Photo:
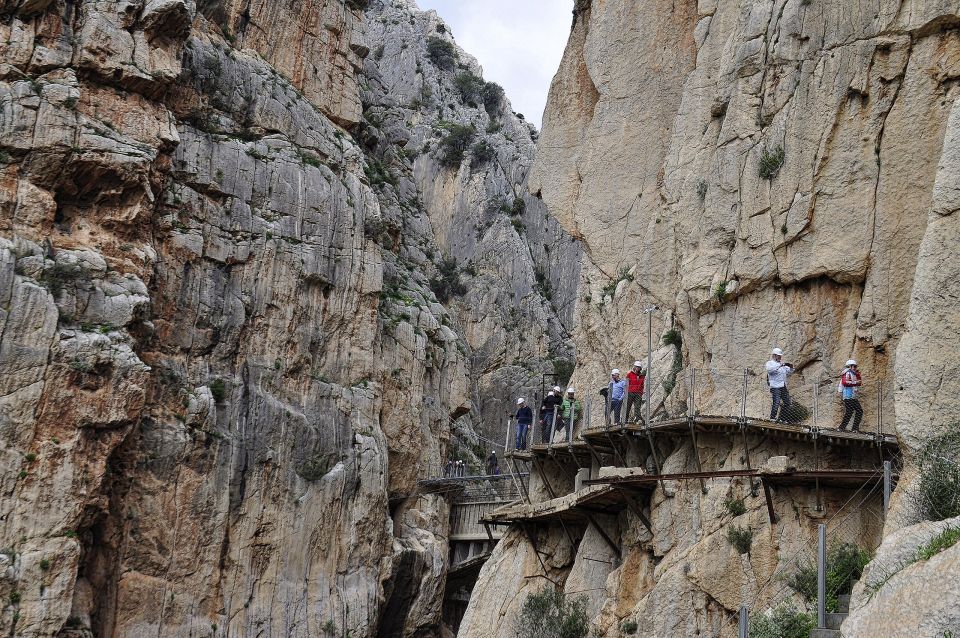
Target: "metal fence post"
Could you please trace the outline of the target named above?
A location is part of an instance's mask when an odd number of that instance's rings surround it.
[[[696,398],[695,394],[696,390],[696,368],[691,368],[688,380],[689,385],[688,392],[688,412],[687,416],[692,419],[695,415],[695,402]]]
[[[576,398],[570,403],[570,417],[569,422],[567,425],[567,441],[568,445],[572,445],[572,436],[575,422],[576,414]]]
[[[535,441],[536,433],[536,427],[540,419],[534,418],[531,423],[528,429],[528,433],[527,442],[526,440],[524,450],[532,450]]]
[[[621,420],[620,418],[621,429],[625,427],[628,422],[630,401],[629,378],[625,376],[621,378],[626,379],[626,387],[623,399],[621,405]]]
[[[504,451],[505,455],[509,453],[510,447],[510,434],[512,419],[508,417],[507,421],[505,442]]]
[[[883,402],[882,398],[883,396],[883,384],[882,380],[878,380],[877,416],[878,430],[878,434],[883,435],[883,420],[882,422]]]
[[[585,402],[584,409],[584,418],[585,428],[591,428],[591,399],[587,398]]]
[[[605,403],[605,411],[604,416],[606,429],[608,429],[611,423],[612,415],[612,382],[608,383],[606,396],[604,401]]]
[[[747,368],[744,368],[743,377],[741,401],[741,417],[745,423],[747,416],[747,396],[748,376],[749,372]]]
[[[560,409],[560,405],[555,405],[553,410],[552,421],[550,427],[550,431],[548,437],[548,447],[552,448],[553,444],[553,440],[556,432],[556,424],[558,416],[558,413]]]
[[[819,423],[819,379],[813,381],[813,425],[816,427]]]
[[[891,461],[884,461],[883,466],[883,503],[884,515],[888,511],[891,492],[892,474]]]
[[[748,607],[744,605],[740,607],[739,616],[739,627],[738,638],[748,638],[749,634],[749,620]]]
[[[817,628],[826,629],[826,524],[818,524],[818,531],[817,583]]]

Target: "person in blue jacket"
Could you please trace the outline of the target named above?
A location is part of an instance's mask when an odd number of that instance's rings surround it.
[[[519,398],[517,401],[518,408],[516,414],[516,444],[515,449],[520,450],[526,449],[528,431],[532,423],[533,415],[531,408],[526,405],[525,399]]]

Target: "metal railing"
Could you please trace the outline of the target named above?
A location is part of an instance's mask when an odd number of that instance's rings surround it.
[[[852,430],[859,420],[859,432],[891,433],[894,420],[893,384],[878,380],[867,381],[853,390],[853,400],[845,400],[839,390],[840,377],[827,377],[821,374],[807,375],[798,374],[788,377],[785,394],[776,397],[766,381],[766,373],[746,369],[686,368],[667,380],[653,396],[654,411],[653,422],[695,416],[733,417],[748,420],[771,421],[824,429],[838,429],[848,409],[850,413],[845,429]]]

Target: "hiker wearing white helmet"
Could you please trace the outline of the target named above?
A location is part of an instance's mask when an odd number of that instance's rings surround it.
[[[562,402],[562,391],[559,386],[555,386],[547,395],[542,402],[540,408],[540,419],[542,443],[549,443],[553,433],[556,424],[557,410]]]
[[[853,417],[852,431],[858,433],[863,415],[863,409],[857,397],[857,390],[862,384],[862,377],[855,360],[849,359],[846,363],[840,378],[838,389],[842,397],[844,406],[844,415],[839,430],[844,431],[849,421]]]
[[[533,416],[532,411],[523,398],[517,398],[516,424],[516,444],[515,449],[520,450],[525,450],[527,443],[527,435],[532,422]]]
[[[787,377],[795,371],[792,364],[783,362],[783,351],[779,348],[773,348],[772,353],[772,359],[765,364],[768,384],[771,392],[772,402],[770,419],[785,423],[790,410],[791,400],[786,385]]]
[[[619,369],[614,368],[611,372],[611,379],[608,384],[607,392],[606,411],[606,419],[609,424],[612,415],[614,425],[621,425],[621,409],[627,390],[627,381],[621,378],[621,373]]]
[[[569,440],[575,427],[576,423],[582,417],[582,403],[575,395],[575,388],[571,386],[567,388],[566,396],[563,401],[560,407],[560,413],[561,419],[558,419],[558,429],[564,429]]]
[[[625,422],[631,422],[631,414],[633,413],[634,421],[639,421],[639,411],[642,404],[645,382],[646,373],[642,370],[642,361],[636,360],[630,372],[627,373],[628,389],[628,393],[626,409],[624,418]]]

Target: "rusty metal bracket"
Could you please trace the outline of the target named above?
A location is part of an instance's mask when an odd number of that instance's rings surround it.
[[[773,504],[771,489],[767,481],[761,477],[761,482],[764,492],[768,515],[771,525],[776,524],[778,521]]]

